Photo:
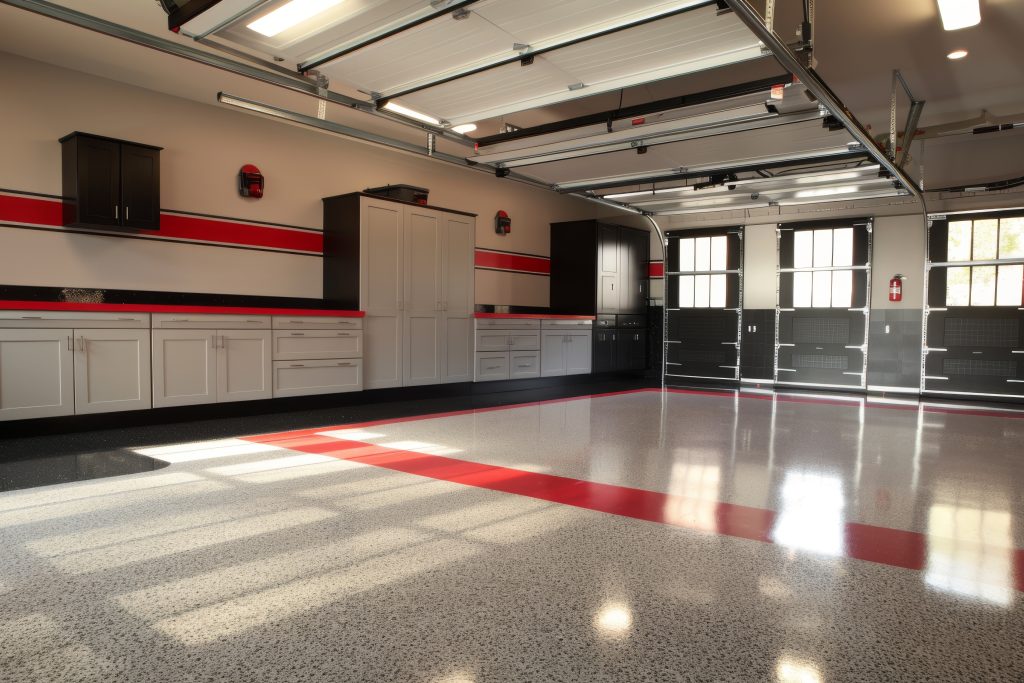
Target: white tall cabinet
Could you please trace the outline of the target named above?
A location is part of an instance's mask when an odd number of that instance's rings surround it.
[[[366,313],[363,323],[364,334],[363,379],[365,388],[384,388],[473,380],[473,260],[475,240],[475,216],[358,194],[325,199],[325,297],[343,306],[357,306]],[[353,268],[358,272],[358,279],[351,277]]]

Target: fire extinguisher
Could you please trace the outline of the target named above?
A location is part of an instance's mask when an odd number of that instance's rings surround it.
[[[905,276],[901,274],[896,274],[889,280],[889,302],[898,302],[902,301],[902,284]]]

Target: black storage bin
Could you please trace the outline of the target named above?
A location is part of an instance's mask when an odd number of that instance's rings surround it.
[[[429,189],[402,184],[397,184],[374,188],[367,188],[364,193],[424,205],[428,203]]]

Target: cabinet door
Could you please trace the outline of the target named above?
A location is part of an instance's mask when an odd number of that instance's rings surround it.
[[[574,332],[566,335],[564,373],[568,375],[579,374],[587,374],[591,372],[592,350],[591,332]]]
[[[170,329],[156,329],[152,331],[153,395],[153,407],[162,407],[211,403],[217,401],[217,368],[214,342],[217,332],[212,330]]]
[[[77,223],[87,225],[116,227],[122,225],[121,216],[120,180],[121,176],[120,143],[83,136],[77,136]]]
[[[143,409],[152,407],[150,360],[150,330],[112,329],[75,330],[75,413],[80,414]]]
[[[159,150],[127,144],[121,144],[120,158],[121,168],[121,179],[122,225],[134,228],[155,230],[160,228],[160,206],[159,185],[160,181]]]
[[[509,353],[476,353],[476,373],[475,380],[479,382],[505,379],[509,378]]]
[[[0,329],[0,421],[66,415],[74,413],[74,381],[71,345],[73,332],[69,329]]]
[[[473,319],[470,314],[458,316],[446,313],[443,319],[444,356],[442,365],[443,371],[443,381],[447,383],[473,381]]]
[[[519,351],[509,353],[509,377],[512,379],[540,377],[540,351]]]
[[[566,374],[565,356],[568,336],[561,331],[541,331],[541,376],[557,376]]]
[[[619,247],[620,279],[620,290],[619,305],[620,313],[629,314],[640,314],[646,311],[646,285],[648,273],[649,234],[642,231],[624,228],[621,231]]]
[[[472,381],[473,377],[473,344],[474,270],[475,219],[467,216],[444,215],[444,229],[442,235],[442,351],[442,382]]]
[[[616,369],[625,370],[641,370],[646,368],[646,330],[619,330],[618,335],[618,342],[616,348]]]
[[[614,370],[614,345],[612,339],[616,332],[612,330],[600,330],[594,332],[594,357],[593,355],[594,372],[608,372]]]
[[[360,307],[367,312],[363,322],[365,339],[364,368],[364,383],[368,389],[402,386],[402,350],[403,330],[401,309],[403,294],[403,234],[406,206],[362,197],[360,217]]]
[[[439,212],[408,206],[406,228],[404,236],[405,259],[404,308],[405,312],[403,350],[403,384],[407,386],[439,383],[441,379],[442,342],[441,335],[442,280],[441,275],[443,222]]]
[[[620,289],[619,236],[620,230],[618,226],[598,225],[598,232],[598,306],[598,313],[618,313],[620,308]]]
[[[272,396],[271,330],[218,330],[217,335],[219,340],[217,352],[217,401],[223,402],[269,398]]]

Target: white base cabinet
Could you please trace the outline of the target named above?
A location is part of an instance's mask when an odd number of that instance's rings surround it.
[[[152,407],[151,389],[150,331],[129,329],[92,329],[88,330],[76,330],[74,367],[75,373],[75,413],[80,414],[145,409]]]
[[[337,393],[362,390],[362,359],[345,360],[274,361],[273,366],[273,384],[275,397],[301,396],[307,395]]]
[[[72,343],[73,329],[0,329],[0,420],[11,420],[69,415],[74,413],[74,376]]]
[[[358,391],[363,388],[364,329],[362,319],[311,319],[308,325],[299,320],[291,319],[283,329],[278,329],[278,321],[275,317],[273,336],[273,397],[285,397]]]

